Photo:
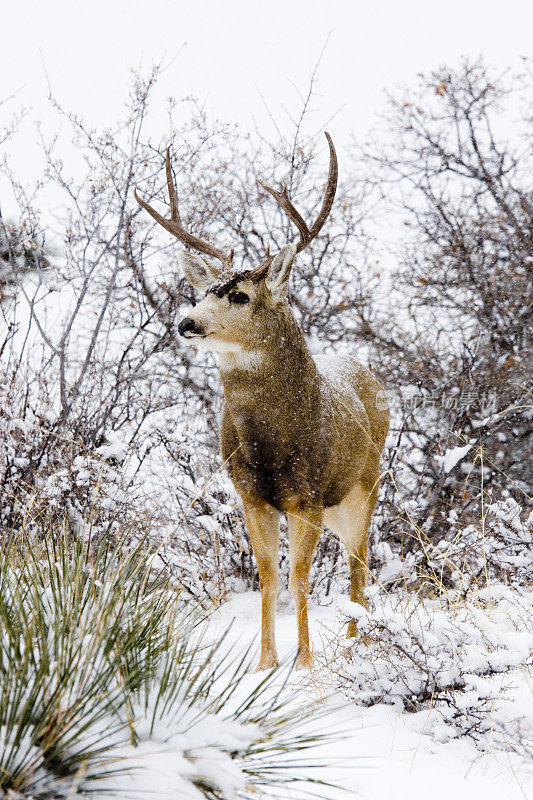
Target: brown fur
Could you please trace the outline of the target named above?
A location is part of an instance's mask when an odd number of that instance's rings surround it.
[[[267,502],[279,511],[286,512],[296,496],[301,507],[327,508],[338,504],[359,479],[370,485],[378,478],[375,470],[388,428],[388,414],[375,414],[374,397],[380,387],[373,374],[351,359],[344,360],[347,372],[341,385],[334,385],[320,373],[306,346],[303,333],[285,303],[273,313],[271,331],[260,328],[263,360],[255,369],[240,369],[238,365],[221,371],[226,401],[221,428],[222,453],[238,490]]]
[[[230,291],[245,291],[250,297],[249,304],[234,309],[226,293],[210,292],[194,310],[191,318],[209,344],[221,351],[221,375],[225,396],[221,430],[222,453],[231,477],[243,500],[246,520],[258,566],[262,596],[262,645],[259,669],[270,667],[277,662],[274,634],[279,526],[280,512],[288,516],[291,571],[290,586],[297,610],[299,655],[298,666],[311,666],[312,660],[307,621],[308,578],[312,560],[324,523],[338,534],[348,549],[351,578],[351,599],[364,604],[363,590],[366,582],[366,542],[369,523],[376,499],[380,456],[387,432],[389,415],[374,374],[347,355],[325,370],[311,357],[302,331],[292,314],[283,294],[269,291],[264,282],[255,284],[243,274],[222,273],[215,287],[230,285]],[[350,626],[349,635],[356,635],[355,625]]]

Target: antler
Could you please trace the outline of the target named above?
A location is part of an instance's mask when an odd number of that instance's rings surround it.
[[[186,245],[221,261],[227,268],[231,267],[233,260],[233,247],[227,254],[186,231],[182,224],[179,213],[176,190],[173,182],[170,159],[170,147],[166,153],[166,173],[171,213],[170,219],[164,217],[137,195],[137,189],[134,190],[134,195],[138,203],[163,227]]]
[[[298,229],[300,233],[300,238],[297,244],[297,253],[302,251],[317,236],[324,224],[330,212],[335,196],[338,177],[338,161],[330,134],[325,132],[329,147],[330,157],[328,178],[322,206],[316,219],[310,229],[289,198],[287,186],[284,182],[281,193],[259,180],[260,185],[275,198],[278,203]]]

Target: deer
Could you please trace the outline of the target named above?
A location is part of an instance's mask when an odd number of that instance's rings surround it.
[[[389,427],[389,412],[385,393],[373,372],[350,355],[312,358],[303,331],[292,312],[287,299],[289,279],[295,257],[318,236],[331,211],[338,182],[338,161],[331,137],[326,133],[329,150],[329,172],[320,211],[310,228],[291,200],[285,183],[280,192],[259,181],[264,190],[273,197],[299,232],[299,241],[288,243],[273,256],[268,245],[263,260],[244,269],[233,266],[233,247],[226,252],[188,232],[181,221],[168,148],[166,154],[166,172],[171,218],[163,217],[134,191],[137,202],[164,228],[189,249],[178,252],[178,262],[189,284],[204,295],[177,327],[177,333],[188,342],[218,352],[224,403],[220,432],[222,458],[244,507],[244,517],[258,569],[261,597],[261,648],[257,670],[273,669],[278,663],[275,638],[280,514],[287,516],[290,572],[289,585],[296,612],[298,648],[294,667],[311,669],[314,663],[308,624],[309,577],[315,551],[324,526],[337,535],[347,549],[350,580],[350,601],[367,606],[364,593],[367,577],[367,543],[370,520],[376,504],[380,472],[380,457]],[[348,622],[347,638],[357,637],[356,621]]]

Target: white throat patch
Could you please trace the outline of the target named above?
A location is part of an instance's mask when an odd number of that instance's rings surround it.
[[[216,349],[219,355],[219,361],[220,369],[224,371],[229,371],[233,369],[249,370],[253,370],[259,367],[263,360],[263,353],[259,350],[243,350],[240,346],[227,344],[227,347],[218,347],[225,343],[218,342]]]

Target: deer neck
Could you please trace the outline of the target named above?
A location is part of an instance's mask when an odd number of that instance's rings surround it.
[[[303,332],[289,310],[283,316],[275,321],[271,328],[265,331],[255,346],[245,347],[220,353],[220,368],[227,406],[236,420],[244,413],[271,419],[274,427],[280,425],[287,429],[289,419],[297,420],[293,410],[308,408],[318,401],[319,397],[317,368],[307,347]]]

